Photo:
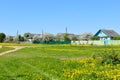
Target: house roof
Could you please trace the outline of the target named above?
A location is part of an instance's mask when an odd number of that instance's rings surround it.
[[[61,37],[66,34],[66,33],[59,33],[55,36],[57,37]],[[71,33],[67,33],[68,34],[69,38],[70,37],[76,36],[75,35]]]
[[[98,31],[95,35],[95,36],[100,32],[102,31],[104,33],[108,36],[114,37],[115,36],[120,36],[118,33],[113,30],[110,30],[102,29]]]
[[[41,36],[41,34],[33,34],[29,33],[28,35],[28,39],[32,39],[35,35]]]

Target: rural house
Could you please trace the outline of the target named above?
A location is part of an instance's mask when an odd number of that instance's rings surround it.
[[[94,36],[99,36],[100,38],[100,40],[106,40],[104,39],[111,40],[112,40],[113,36],[114,37],[120,36],[118,33],[113,30],[100,29]]]
[[[27,34],[27,38],[31,43],[33,39],[37,37],[41,38],[40,37],[43,35],[41,34],[33,34],[29,33]]]
[[[61,40],[66,33],[58,33],[56,36],[57,38],[61,38]],[[75,35],[76,34],[68,33],[66,34],[68,34],[68,38],[72,40],[72,39]]]

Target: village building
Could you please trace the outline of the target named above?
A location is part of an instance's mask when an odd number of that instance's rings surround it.
[[[107,40],[105,39],[109,40],[112,40],[114,36],[115,37],[116,37],[120,36],[118,33],[113,30],[100,29],[94,36],[96,36],[100,37],[100,40]]]

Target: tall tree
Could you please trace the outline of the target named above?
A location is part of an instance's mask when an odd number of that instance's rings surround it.
[[[84,33],[80,35],[80,40],[88,40],[86,41],[90,40],[93,35],[91,34],[93,33]]]
[[[63,36],[63,40],[66,41],[70,41],[69,36],[68,38],[68,34],[64,34]]]
[[[37,35],[37,34],[33,36],[33,41],[32,39],[33,43],[38,43],[42,41],[42,35]]]
[[[43,33],[43,37],[42,41],[46,43],[47,43],[51,42],[55,40],[55,36],[53,34],[49,33],[45,33],[44,35]]]
[[[31,33],[27,32],[28,33],[24,33],[24,38],[27,39]]]
[[[3,42],[5,39],[6,35],[4,33],[0,33],[0,42]]]
[[[18,35],[18,41],[24,41],[24,37],[23,37],[20,35]]]

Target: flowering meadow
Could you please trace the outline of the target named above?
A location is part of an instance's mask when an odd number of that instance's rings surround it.
[[[7,54],[2,56],[0,56],[0,80],[120,80],[120,64],[118,63],[116,64],[102,63],[103,59],[100,55],[104,55],[104,50],[109,51],[112,49],[118,53],[120,52],[120,46],[83,46],[85,45],[80,46],[62,45],[46,45],[44,46],[32,47],[28,47],[17,51],[12,53]]]

